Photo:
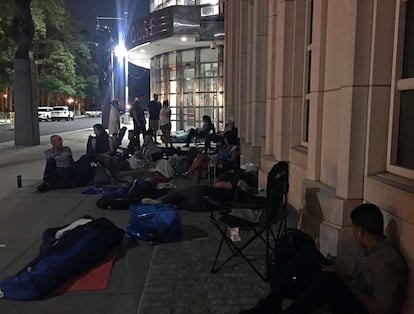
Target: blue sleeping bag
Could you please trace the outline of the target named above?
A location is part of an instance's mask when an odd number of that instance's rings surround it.
[[[12,300],[38,300],[46,297],[56,289],[77,275],[93,267],[103,260],[113,248],[120,244],[124,235],[124,231],[116,227],[112,222],[105,218],[99,218],[64,233],[60,239],[56,240],[53,235],[61,228],[48,229],[44,232],[39,256],[29,263],[24,269],[14,276],[4,278],[0,283],[0,290],[4,293],[4,298]]]

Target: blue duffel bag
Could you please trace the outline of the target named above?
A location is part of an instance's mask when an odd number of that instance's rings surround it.
[[[176,207],[174,205],[164,204],[134,204],[130,206],[130,218],[128,226],[126,230],[127,234],[136,239],[150,242],[150,244],[158,243],[173,242],[181,239],[182,231],[182,227],[180,217]]]

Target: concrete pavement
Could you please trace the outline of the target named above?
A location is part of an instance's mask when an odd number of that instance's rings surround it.
[[[0,313],[15,314],[89,313],[109,314],[114,313],[142,314],[183,313],[214,313],[231,314],[252,306],[266,293],[268,286],[246,265],[235,262],[216,274],[211,274],[210,270],[219,240],[219,234],[209,222],[209,213],[186,212],[182,211],[181,216],[184,227],[184,237],[181,242],[164,244],[153,247],[141,242],[128,249],[125,256],[114,264],[108,289],[103,291],[71,292],[45,300],[34,302],[13,302],[6,300],[0,300]],[[43,229],[68,223],[87,213],[97,217],[107,217],[120,227],[125,229],[129,216],[128,211],[104,211],[94,206],[98,196],[80,194],[84,188],[51,191],[43,194],[36,191],[35,187],[40,183],[44,165],[43,151],[49,147],[49,136],[41,137],[41,145],[27,148],[14,148],[12,143],[4,143],[0,145],[0,170],[2,174],[2,188],[0,195],[0,278],[14,274],[37,254]],[[86,140],[92,129],[61,134],[65,144],[71,147],[76,159],[84,153]],[[22,177],[23,187],[17,189],[16,178],[19,173]],[[192,184],[189,179],[176,179],[187,181],[183,184]],[[175,182],[181,187],[184,182]]]

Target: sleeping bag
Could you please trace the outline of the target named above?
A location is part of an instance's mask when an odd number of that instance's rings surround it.
[[[0,291],[4,298],[12,300],[38,300],[46,297],[56,289],[77,275],[91,268],[101,262],[113,248],[121,243],[124,235],[124,231],[116,226],[109,220],[105,218],[91,219],[83,218],[67,226],[48,229],[43,233],[39,255],[17,274],[3,279],[0,283]]]

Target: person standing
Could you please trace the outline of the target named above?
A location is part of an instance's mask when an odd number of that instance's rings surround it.
[[[158,128],[159,130],[159,122],[160,118],[161,104],[158,100],[158,94],[154,93],[153,96],[154,99],[148,104],[149,118],[149,129],[151,129],[153,134],[154,142],[157,143],[157,139],[156,139]]]
[[[110,136],[114,137],[113,138],[114,143],[116,142],[120,129],[120,105],[118,100],[113,100],[111,103],[109,119],[108,131]]]
[[[159,119],[160,128],[162,132],[163,140],[167,149],[169,143],[172,148],[173,146],[171,138],[171,111],[169,107],[169,103],[168,100],[164,100],[166,101],[163,101],[162,108],[160,112]]]
[[[146,130],[145,125],[146,124],[145,117],[144,109],[142,104],[142,100],[143,96],[140,96],[135,98],[134,102],[131,107],[130,113],[133,119],[134,129],[134,135],[136,138],[136,143],[138,147],[139,150],[140,148],[140,133],[145,134]]]

